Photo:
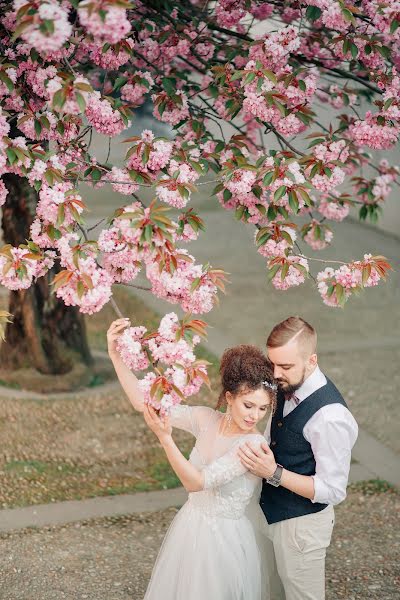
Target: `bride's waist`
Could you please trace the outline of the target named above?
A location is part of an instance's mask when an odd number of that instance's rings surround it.
[[[204,516],[216,516],[236,520],[244,517],[245,510],[247,503],[240,502],[236,499],[229,496],[225,496],[208,490],[189,493],[187,504],[190,509],[201,512]]]

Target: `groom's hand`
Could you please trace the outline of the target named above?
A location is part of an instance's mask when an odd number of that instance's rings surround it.
[[[238,455],[242,463],[252,474],[265,479],[271,477],[275,472],[277,465],[272,451],[266,442],[257,447],[247,442],[239,448]]]

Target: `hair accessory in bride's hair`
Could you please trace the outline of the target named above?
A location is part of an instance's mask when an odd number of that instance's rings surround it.
[[[269,382],[270,381],[263,381],[261,382],[263,386],[269,388],[275,392],[277,389],[277,385]]]

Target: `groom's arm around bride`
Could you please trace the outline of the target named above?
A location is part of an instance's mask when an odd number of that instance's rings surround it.
[[[284,590],[274,592],[272,580],[272,600],[325,600],[325,554],[330,543],[334,520],[333,506],[345,499],[351,459],[351,450],[357,438],[358,430],[357,424],[336,386],[319,370],[316,351],[317,334],[309,324],[299,317],[290,317],[275,327],[267,339],[267,350],[278,385],[278,394],[276,408],[265,434],[266,440],[262,451],[257,451],[246,444],[240,450],[241,461],[250,471],[264,479],[260,503],[266,519],[265,533],[273,544],[274,560]]]

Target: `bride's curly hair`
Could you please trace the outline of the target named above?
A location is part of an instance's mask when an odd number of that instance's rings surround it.
[[[234,396],[263,388],[269,393],[272,400],[272,409],[274,410],[276,402],[276,392],[265,383],[267,383],[274,387],[275,382],[271,365],[268,359],[258,347],[251,345],[240,345],[227,349],[223,354],[220,364],[219,373],[220,371],[222,389],[218,399],[217,410],[226,404],[225,393],[229,392]]]

